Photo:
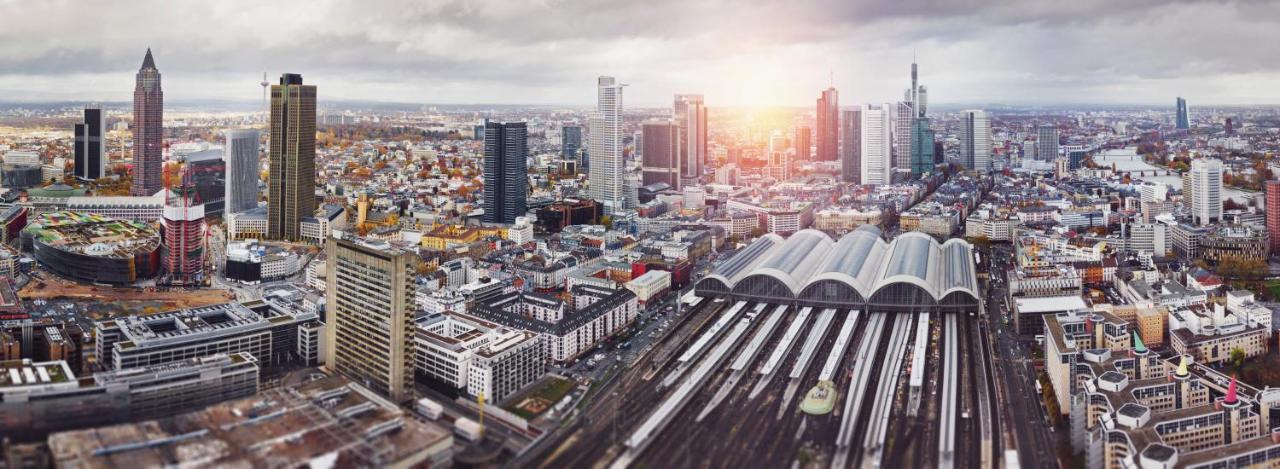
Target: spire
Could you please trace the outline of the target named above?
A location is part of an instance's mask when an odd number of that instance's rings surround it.
[[[1228,388],[1223,402],[1226,404],[1231,404],[1233,405],[1237,403],[1237,378],[1233,375]]]
[[[151,50],[148,46],[141,68],[143,69],[150,68],[154,69],[156,68],[152,54]]]
[[[1133,349],[1136,353],[1140,354],[1144,354],[1148,351],[1136,330],[1132,332],[1133,342]]]
[[[1189,375],[1187,355],[1182,355],[1180,363],[1175,373],[1176,376],[1185,378]]]

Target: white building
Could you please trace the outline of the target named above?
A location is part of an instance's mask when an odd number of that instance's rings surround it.
[[[671,272],[660,270],[650,270],[642,275],[633,279],[625,284],[625,287],[635,294],[639,303],[643,305],[648,303],[651,299],[669,290],[671,285]]]
[[[588,145],[590,158],[589,181],[591,198],[602,202],[606,213],[613,214],[623,209],[625,202],[625,195],[623,185],[623,157],[622,128],[623,84],[618,83],[614,77],[602,76],[598,78],[597,108],[589,117],[589,140]]]
[[[521,245],[534,240],[534,232],[532,224],[528,217],[516,217],[513,225],[507,229],[507,238],[508,240]]]
[[[1220,221],[1222,217],[1222,175],[1223,169],[1221,160],[1213,158],[1198,158],[1191,161],[1189,180],[1191,186],[1188,190],[1191,195],[1191,215],[1195,224],[1202,226]]]
[[[862,185],[883,185],[891,183],[890,170],[892,151],[892,124],[889,111],[890,105],[886,104],[882,107],[875,107],[868,105],[864,105],[861,112],[861,130],[860,153],[861,157],[860,166]]]
[[[505,331],[498,333],[487,345],[476,350],[474,357],[471,361],[467,375],[467,393],[473,396],[483,396],[484,400],[490,402],[501,402],[526,386],[535,382],[545,374],[547,369],[547,355],[540,336],[536,333],[525,331]]]

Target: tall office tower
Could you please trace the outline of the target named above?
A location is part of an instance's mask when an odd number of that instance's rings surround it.
[[[75,140],[74,145],[74,176],[78,179],[88,181],[97,180],[105,174],[106,155],[105,150],[105,140],[103,136],[105,129],[105,119],[104,114],[100,108],[87,107],[83,110],[84,115],[83,122],[74,125]]]
[[[1036,147],[1038,160],[1051,162],[1057,159],[1059,151],[1060,140],[1058,128],[1054,125],[1040,126],[1037,129],[1037,136]]]
[[[1229,136],[1234,135],[1233,119],[1229,117],[1225,119],[1224,126],[1224,133]]]
[[[1175,125],[1177,129],[1189,129],[1189,114],[1186,100],[1181,97],[1176,97],[1176,108]]]
[[[911,142],[912,122],[917,118],[909,102],[898,102],[893,105],[891,118],[892,122],[892,162],[893,168],[899,171],[907,171],[911,169]]]
[[[162,189],[163,153],[163,94],[161,84],[161,75],[155,65],[151,51],[148,47],[141,69],[137,72],[133,100],[133,174],[130,194],[136,196],[151,196]]]
[[[1265,220],[1270,242],[1270,250],[1272,254],[1280,253],[1280,180],[1271,180],[1265,182]]]
[[[642,150],[641,154],[642,172],[642,185],[648,185],[658,183],[667,183],[673,188],[679,190],[682,186],[681,182],[683,161],[679,157],[683,143],[680,125],[676,121],[663,119],[659,120],[648,120],[642,124]]]
[[[961,123],[959,133],[960,146],[959,151],[960,164],[968,169],[984,172],[991,171],[991,154],[992,148],[990,119],[984,110],[966,110],[961,112]]]
[[[325,367],[398,402],[408,401],[413,384],[414,329],[413,297],[409,288],[413,281],[411,254],[382,242],[330,237],[326,247],[328,263],[325,341]]]
[[[927,114],[927,97],[928,95],[926,86],[922,85],[918,88],[917,98],[916,101],[913,105],[913,109],[915,109],[918,116],[923,117]]]
[[[934,133],[930,126],[930,120],[926,117],[919,117],[912,120],[911,139],[910,137],[911,148],[910,152],[911,160],[910,168],[912,176],[918,177],[934,169]]]
[[[861,184],[868,185],[882,185],[891,184],[892,129],[891,111],[895,106],[887,103],[882,106],[877,106],[864,105],[860,111],[861,116],[860,131],[860,156]]]
[[[225,196],[225,213],[229,214],[241,212],[258,207],[259,153],[260,131],[251,129],[224,130]]]
[[[204,205],[197,193],[196,186],[188,172],[183,170],[180,183],[167,192],[161,221],[163,238],[163,261],[167,283],[177,285],[192,285],[202,282],[205,262],[205,240],[206,230]]]
[[[302,218],[312,216],[316,208],[315,187],[316,174],[315,165],[316,101],[317,93],[315,85],[303,85],[302,75],[287,73],[281,76],[279,84],[271,86],[271,103],[269,145],[268,214],[267,238],[276,240],[299,241],[301,237],[300,227]]]
[[[673,115],[679,128],[680,135],[683,140],[680,144],[678,157],[680,161],[681,177],[695,184],[699,183],[705,170],[707,155],[707,112],[702,94],[678,94],[674,96]]]
[[[607,213],[615,213],[623,209],[624,197],[622,184],[623,162],[622,124],[623,84],[618,83],[614,77],[600,76],[597,85],[597,107],[590,117],[589,140],[588,150],[591,160],[589,172],[589,192],[592,198],[602,203]]]
[[[566,124],[561,127],[561,155],[562,159],[578,162],[579,154],[582,144],[582,127],[577,125],[572,125]]]
[[[796,127],[793,142],[793,146],[795,150],[795,154],[794,161],[801,162],[809,161],[811,157],[811,140],[812,132],[810,128],[806,126]]]
[[[839,128],[839,111],[838,94],[836,88],[827,88],[817,100],[816,139],[816,156],[815,161],[838,161]]]
[[[512,224],[516,218],[525,216],[527,209],[528,177],[527,172],[527,127],[525,122],[485,122],[484,179],[484,211],[482,222],[489,223]]]
[[[841,172],[843,181],[857,184],[861,184],[861,171],[860,167],[861,153],[861,132],[862,106],[850,111],[843,111],[841,123],[842,131],[842,141]]]
[[[1215,223],[1221,220],[1223,206],[1222,195],[1222,178],[1223,166],[1220,160],[1213,158],[1197,158],[1192,161],[1190,166],[1191,200],[1191,214],[1194,223],[1201,226]]]

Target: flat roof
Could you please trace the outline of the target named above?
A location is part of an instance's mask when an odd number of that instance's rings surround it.
[[[1061,312],[1070,311],[1087,310],[1088,307],[1080,295],[1070,295],[1068,296],[1042,297],[1034,298],[1023,298],[1015,299],[1015,308],[1018,313],[1032,314]]]

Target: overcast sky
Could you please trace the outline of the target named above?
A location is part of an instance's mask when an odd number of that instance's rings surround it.
[[[813,1],[699,0],[640,0],[348,1],[0,0],[0,100],[130,100],[135,73],[149,45],[162,72],[166,100],[222,99],[244,101],[261,99],[262,72],[274,82],[282,71],[302,73],[306,82],[318,85],[321,99],[456,104],[593,104],[595,76],[612,74],[628,85],[627,106],[669,105],[673,92],[704,93],[710,106],[767,105],[810,105],[833,76],[843,104],[896,100],[908,85],[913,49],[932,103],[1084,104],[1169,104],[1180,94],[1196,104],[1280,104],[1280,1],[1032,0],[835,0]]]

